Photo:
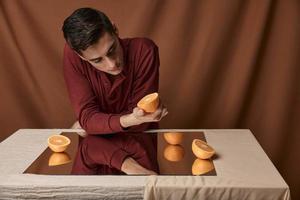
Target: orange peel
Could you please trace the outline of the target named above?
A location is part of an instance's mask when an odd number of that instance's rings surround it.
[[[183,133],[177,132],[168,132],[163,134],[164,138],[168,143],[173,145],[180,144],[183,140]]]
[[[211,160],[198,159],[197,157],[194,162],[192,166],[192,174],[195,175],[200,175],[205,174],[213,170],[214,168],[214,166]]]
[[[48,163],[49,166],[54,166],[66,164],[70,162],[71,162],[71,158],[70,157],[67,153],[63,152],[57,153],[59,152],[54,152],[50,157]]]
[[[192,143],[192,150],[194,154],[197,158],[204,159],[208,159],[212,157],[215,153],[215,150],[205,142],[199,139],[194,139]]]
[[[182,146],[178,145],[168,145],[164,150],[164,158],[169,161],[173,162],[177,162],[183,159],[184,155],[184,148]]]
[[[61,135],[53,135],[49,137],[47,141],[48,143],[49,148],[54,152],[61,152],[65,151],[71,142],[69,138],[65,136]]]
[[[159,97],[158,93],[153,93],[149,94],[142,98],[137,104],[138,107],[142,109],[146,112],[151,113],[155,112],[159,104]]]

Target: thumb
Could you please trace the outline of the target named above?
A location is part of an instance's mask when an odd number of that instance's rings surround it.
[[[144,116],[144,111],[141,109],[137,107],[135,109],[134,107],[133,114],[138,117]]]

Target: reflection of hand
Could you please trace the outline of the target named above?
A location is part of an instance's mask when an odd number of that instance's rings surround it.
[[[81,124],[80,126],[79,121],[77,121],[69,128],[72,129],[82,129]],[[87,133],[83,130],[81,131],[76,131],[78,132],[76,133],[82,137],[86,137],[87,135]]]
[[[125,128],[136,125],[139,125],[143,123],[152,122],[157,122],[159,121],[168,114],[167,108],[161,103],[160,104],[156,111],[152,113],[147,113],[143,110],[137,107],[132,110],[134,111],[130,114],[125,115],[121,116],[120,120],[121,126]]]
[[[127,174],[132,175],[136,174],[141,175],[157,175],[157,173],[153,171],[147,169],[142,166],[132,158],[130,156],[123,161],[121,168],[121,172],[122,171]]]

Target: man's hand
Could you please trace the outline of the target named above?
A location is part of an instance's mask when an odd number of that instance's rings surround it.
[[[122,171],[127,174],[132,175],[157,175],[157,173],[151,170],[147,169],[142,166],[132,158],[130,156],[123,161],[121,168],[121,172]]]
[[[125,128],[130,127],[135,125],[139,125],[143,123],[150,122],[157,122],[159,121],[168,114],[168,112],[165,106],[161,103],[157,109],[154,113],[147,113],[143,110],[137,107],[132,110],[134,111],[130,114],[125,115],[121,116],[120,121],[122,127]]]

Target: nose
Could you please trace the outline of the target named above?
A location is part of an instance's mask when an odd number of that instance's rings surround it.
[[[110,69],[114,69],[116,67],[116,63],[115,60],[108,58],[106,58],[107,68]]]

